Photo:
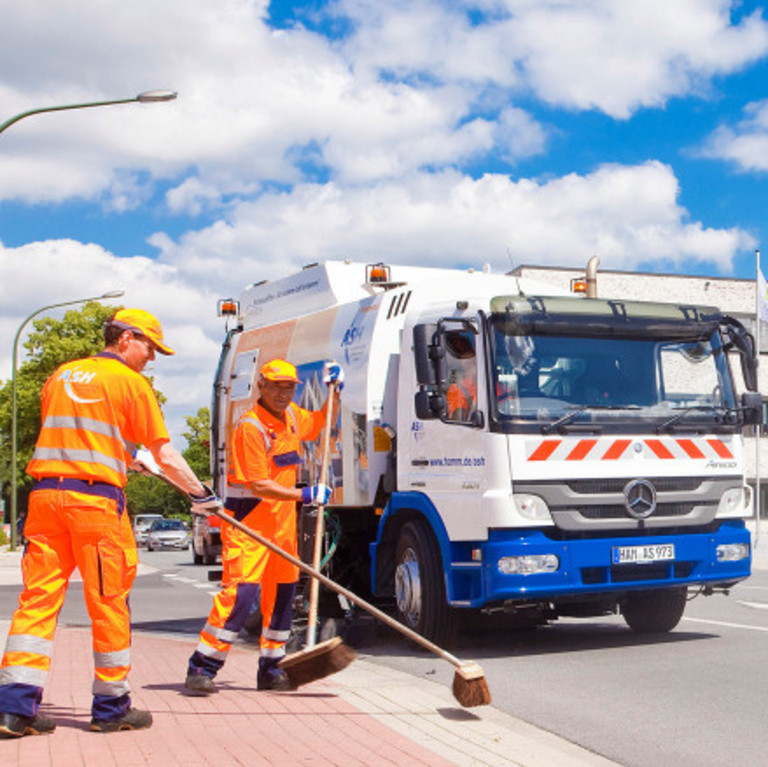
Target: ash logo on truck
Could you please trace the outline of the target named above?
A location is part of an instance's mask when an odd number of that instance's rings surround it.
[[[343,354],[344,361],[346,365],[351,365],[364,358],[368,345],[366,341],[366,315],[376,309],[372,299],[371,301],[362,302],[359,306],[351,322],[343,334],[340,344]]]

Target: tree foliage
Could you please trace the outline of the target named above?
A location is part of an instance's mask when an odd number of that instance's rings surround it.
[[[82,308],[67,311],[61,320],[47,316],[32,321],[32,329],[23,345],[27,355],[16,371],[17,429],[17,485],[20,510],[26,507],[26,501],[33,479],[25,473],[24,469],[31,457],[40,426],[40,395],[44,383],[60,364],[75,359],[92,355],[103,348],[103,324],[119,307],[104,305],[94,301],[86,303]],[[11,481],[12,401],[12,380],[8,380],[0,390],[0,480],[6,495]]]
[[[126,488],[126,495],[128,507],[131,514],[159,513],[169,517],[189,518],[190,513],[190,505],[188,500],[175,490],[158,479],[136,474],[130,474]],[[182,434],[188,445],[182,454],[201,481],[207,482],[210,478],[209,460],[208,456],[209,442],[210,413],[208,408],[201,408],[195,416],[186,416],[187,430]]]

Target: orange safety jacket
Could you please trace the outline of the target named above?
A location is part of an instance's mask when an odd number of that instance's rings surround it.
[[[107,483],[123,488],[127,480],[127,467],[138,444],[147,445],[169,438],[160,407],[149,383],[141,374],[131,369],[115,354],[103,352],[96,356],[67,363],[59,367],[45,384],[42,394],[42,420],[41,429],[32,458],[27,467],[27,472],[37,479],[48,477],[60,477]]]
[[[300,454],[301,441],[312,441],[317,439],[324,425],[325,415],[323,410],[308,411],[292,403],[286,408],[285,421],[278,419],[257,403],[254,408],[243,415],[236,425],[232,436],[227,481],[227,498],[253,498],[253,494],[249,487],[249,483],[262,479],[274,480],[285,487],[295,487],[298,467],[302,462]],[[266,502],[276,507],[282,504],[294,505],[290,502],[270,500]]]

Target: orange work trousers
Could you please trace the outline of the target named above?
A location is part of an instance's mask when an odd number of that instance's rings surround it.
[[[136,574],[138,557],[128,513],[119,508],[116,499],[72,490],[41,489],[31,492],[24,533],[28,541],[22,561],[24,587],[14,614],[0,671],[0,710],[29,716],[36,713],[50,666],[55,628],[72,572],[76,566],[82,575],[85,600],[92,624],[94,671],[93,694],[103,704],[93,712],[101,718],[110,718],[110,702],[119,700],[121,710],[129,700],[130,636],[129,592]],[[30,703],[36,695],[21,695],[22,701],[14,701],[14,695],[27,688],[37,689],[37,702]]]
[[[223,588],[214,599],[214,603],[190,666],[194,670],[202,666],[209,675],[214,675],[223,663],[232,643],[247,619],[251,604],[260,592],[262,627],[260,642],[260,666],[276,664],[285,654],[285,645],[290,636],[293,591],[298,578],[298,568],[242,532],[222,521],[222,546]],[[297,558],[296,527],[296,507],[294,501],[268,502],[262,501],[241,521],[257,533]]]

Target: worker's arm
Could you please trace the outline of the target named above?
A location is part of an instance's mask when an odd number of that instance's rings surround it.
[[[198,479],[183,457],[171,444],[169,440],[158,440],[148,447],[158,465],[169,478],[192,496],[204,496],[210,493]]]
[[[286,487],[271,479],[262,479],[250,482],[250,488],[257,497],[273,500],[280,500],[303,501],[302,489],[295,487]]]

